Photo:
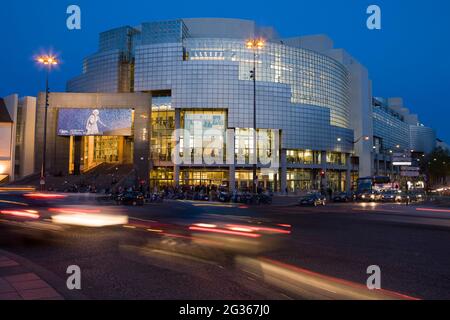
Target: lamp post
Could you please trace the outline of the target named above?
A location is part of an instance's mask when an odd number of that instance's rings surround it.
[[[256,193],[258,185],[257,178],[257,164],[258,158],[257,154],[258,150],[257,143],[257,123],[256,118],[257,120],[256,114],[257,110],[256,109],[256,63],[257,51],[265,47],[265,41],[262,39],[258,39],[249,39],[246,44],[247,48],[253,50],[253,69],[250,73],[250,77],[253,81],[253,140],[254,144],[253,165],[253,192]]]
[[[49,74],[52,67],[56,66],[59,62],[56,57],[48,55],[38,57],[36,61],[41,65],[46,68],[46,92],[45,101],[44,122],[43,145],[42,161],[40,181],[41,189],[43,192],[45,189],[46,165],[46,148],[47,140],[47,119],[49,100]]]

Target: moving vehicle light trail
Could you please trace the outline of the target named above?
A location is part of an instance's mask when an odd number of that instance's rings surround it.
[[[32,210],[2,210],[1,209],[0,214],[5,215],[10,215],[12,216],[26,218],[37,219],[41,216],[38,213],[38,211]]]
[[[52,208],[48,211],[56,213],[51,218],[53,223],[58,224],[77,226],[94,227],[102,227],[120,225],[126,225],[128,222],[128,217],[124,215],[120,215],[109,213],[102,213],[100,210],[68,207],[69,208]]]
[[[288,292],[296,297],[301,297],[309,299],[317,299],[326,300],[330,299],[345,300],[349,299],[356,300],[418,300],[418,299],[407,295],[387,290],[369,290],[366,286],[356,283],[328,276],[266,258],[255,258],[239,256],[236,260],[237,265],[242,271],[247,272],[267,283],[280,289]]]

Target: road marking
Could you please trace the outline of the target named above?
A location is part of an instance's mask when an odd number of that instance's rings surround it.
[[[376,208],[371,209],[355,208],[351,209],[354,211],[368,212],[381,213],[385,212],[396,213],[406,213],[403,211],[396,210],[382,209],[374,209]]]
[[[157,223],[157,221],[145,219],[133,217],[130,217],[130,219],[132,219],[145,222],[150,222]]]
[[[428,212],[445,213],[450,213],[450,210],[444,209],[440,209],[424,208],[416,208],[416,211]]]

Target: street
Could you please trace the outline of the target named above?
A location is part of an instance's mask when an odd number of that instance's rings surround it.
[[[130,220],[126,226],[102,228],[80,229],[60,237],[30,240],[4,226],[0,231],[0,248],[26,259],[51,274],[47,280],[65,298],[100,299],[307,299],[319,298],[328,299],[354,298],[352,286],[365,287],[368,276],[367,268],[373,264],[381,268],[381,285],[387,295],[394,294],[397,298],[450,299],[450,210],[426,205],[408,206],[396,204],[370,204],[356,203],[330,204],[324,207],[303,207],[291,205],[254,206],[190,201],[167,201],[162,203],[148,204],[142,207],[123,207]],[[155,227],[146,227],[149,232],[143,233],[136,227],[144,223],[177,225],[210,224],[217,220],[240,225],[254,219],[290,227],[291,233],[274,249],[255,254],[225,254],[215,246],[204,250],[183,242],[175,243],[162,241]],[[80,266],[82,289],[76,292],[66,289],[67,269],[70,265]],[[339,285],[346,286],[340,291],[326,288]],[[319,281],[307,283],[306,275]],[[167,246],[178,247],[169,250]]]

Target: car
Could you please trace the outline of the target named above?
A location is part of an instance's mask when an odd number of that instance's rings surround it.
[[[141,192],[131,191],[127,191],[120,194],[116,197],[116,202],[117,204],[128,205],[137,206],[137,205],[141,206],[144,205],[144,196]]]
[[[345,192],[341,192],[336,194],[332,197],[333,202],[346,202],[350,200],[350,197]]]
[[[365,202],[373,202],[381,200],[381,194],[377,192],[373,191],[369,192],[367,192],[361,193],[357,195],[357,200],[359,200]]]
[[[408,204],[411,203],[411,196],[408,194],[404,192],[399,192],[396,196],[395,201],[400,203],[404,203]]]
[[[320,205],[325,206],[326,204],[326,197],[320,194],[310,194],[300,198],[299,203],[299,205],[305,205],[316,206]]]
[[[381,193],[381,201],[384,202],[395,202],[396,200],[397,195],[399,195],[398,191],[390,190]]]
[[[422,192],[418,191],[414,191],[409,194],[411,199],[411,201],[416,202],[422,202],[426,200],[426,195]]]
[[[63,195],[49,193],[31,192],[16,191],[12,192],[0,192],[0,226],[8,226],[12,231],[17,232],[21,235],[26,237],[30,237],[34,240],[39,239],[47,239],[62,230],[63,228],[52,223],[53,207],[62,207],[65,203],[65,196]]]

